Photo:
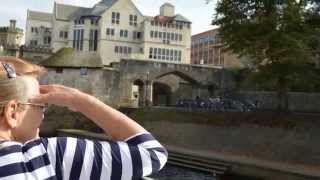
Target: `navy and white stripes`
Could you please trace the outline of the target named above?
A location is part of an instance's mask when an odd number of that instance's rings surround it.
[[[139,179],[150,174],[158,171],[163,168],[167,160],[168,154],[164,147],[148,133],[143,133],[135,136],[123,142],[103,141],[93,141],[68,137],[42,138],[31,141],[23,145],[19,143],[7,141],[0,144],[0,179],[60,179],[69,180],[86,179],[95,180],[99,179],[108,180],[122,180]]]

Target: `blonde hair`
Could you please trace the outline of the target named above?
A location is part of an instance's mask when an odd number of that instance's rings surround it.
[[[24,61],[24,60],[13,57],[1,57],[0,55],[0,63],[1,61],[0,68],[0,102],[6,102],[11,100],[15,100],[23,102],[27,102],[28,82],[28,76],[30,77],[31,76],[35,78],[39,77],[39,76],[47,71],[43,67]],[[15,71],[17,75],[17,77],[13,78],[8,78],[8,76],[7,72],[1,63],[5,63],[10,65]]]

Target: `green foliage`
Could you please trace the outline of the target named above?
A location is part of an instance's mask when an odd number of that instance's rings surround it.
[[[226,48],[241,56],[249,57],[252,71],[256,75],[255,80],[274,84],[279,96],[279,107],[284,110],[287,109],[287,92],[291,86],[299,81],[304,82],[315,76],[305,72],[314,66],[315,55],[320,49],[320,15],[319,11],[320,7],[320,0],[250,0],[246,1],[238,0],[221,0],[217,2],[216,13],[212,24],[220,26],[219,32]]]

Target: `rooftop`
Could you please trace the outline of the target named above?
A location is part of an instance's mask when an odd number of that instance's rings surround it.
[[[76,51],[71,48],[62,48],[57,52],[50,57],[48,59],[41,62],[41,65],[48,67],[63,67],[80,68],[84,67],[89,68],[102,68],[103,64],[101,59],[99,55],[95,52],[82,52]]]
[[[53,17],[54,16],[50,13],[42,12],[38,11],[34,11],[28,10],[27,15],[27,19],[31,20],[46,21],[51,21]]]
[[[4,27],[0,27],[0,33],[5,33],[9,32],[18,33],[23,33],[23,29],[19,28],[16,28],[15,31],[10,31],[10,27],[6,26]]]

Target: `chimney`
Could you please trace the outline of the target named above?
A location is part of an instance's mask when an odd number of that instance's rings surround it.
[[[175,8],[172,4],[168,3],[164,3],[160,8],[160,15],[162,16],[173,17],[175,14]]]
[[[11,30],[15,30],[16,28],[16,20],[10,20],[10,28]]]

